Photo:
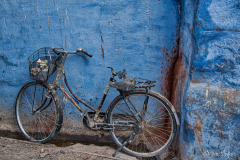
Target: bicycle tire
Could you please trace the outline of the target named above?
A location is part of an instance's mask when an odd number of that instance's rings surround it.
[[[124,101],[123,97],[119,95],[112,102],[109,106],[109,109],[107,115],[107,122],[111,124],[131,124],[139,127],[139,131],[137,132],[132,128],[115,128],[110,130],[110,134],[114,142],[120,147],[127,138],[130,137],[131,133],[135,132],[136,134],[134,138],[131,143],[128,142],[122,149],[127,153],[134,156],[139,157],[150,157],[155,156],[161,153],[169,147],[173,140],[176,133],[177,127],[176,120],[172,110],[170,102],[164,97],[153,91],[148,91],[148,106],[150,106],[146,111],[144,120],[141,121],[141,125],[136,125],[137,121],[132,113]],[[146,90],[132,90],[127,93],[126,97],[136,109],[136,116],[138,112],[142,113],[143,104],[145,100],[146,94]],[[139,126],[143,126],[142,130]],[[144,115],[140,114],[142,116]]]
[[[62,109],[60,101],[58,96],[56,92],[48,88],[47,84],[39,81],[33,81],[24,85],[19,92],[16,100],[15,107],[15,112],[17,121],[19,128],[24,136],[30,141],[38,143],[46,143],[53,137],[55,133],[61,129],[62,117]],[[48,95],[46,95],[46,91],[50,91]],[[40,110],[36,111],[37,107]]]

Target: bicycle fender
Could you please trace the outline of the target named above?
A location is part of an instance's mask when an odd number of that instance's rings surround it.
[[[172,104],[171,108],[174,114],[177,124],[178,125],[180,125],[180,122],[175,109]]]

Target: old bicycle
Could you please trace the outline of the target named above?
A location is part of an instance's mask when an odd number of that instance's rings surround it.
[[[39,49],[29,56],[28,60],[29,64],[29,75],[34,81],[26,83],[19,92],[15,104],[16,116],[19,128],[25,137],[32,142],[42,143],[46,143],[53,137],[55,133],[60,132],[63,120],[63,115],[62,104],[57,93],[57,89],[63,93],[77,108],[87,124],[88,127],[95,130],[109,130],[111,136],[113,140],[119,148],[115,152],[114,156],[121,150],[134,156],[147,157],[154,156],[164,151],[170,145],[174,138],[179,121],[174,108],[168,100],[158,93],[151,90],[156,84],[156,81],[132,79],[133,78],[125,78],[126,72],[125,70],[117,72],[110,67],[111,71],[111,75],[98,108],[96,109],[77,97],[72,91],[67,81],[64,70],[64,62],[69,54],[76,54],[85,57],[84,54],[90,57],[93,56],[81,48],[71,52],[62,49],[45,47]],[[101,109],[108,92],[111,87],[116,88],[119,94],[111,103],[104,114],[100,114]],[[65,83],[72,96],[81,103],[92,110],[92,112],[84,111],[59,83],[60,77],[63,77]],[[125,79],[122,81],[116,81],[114,76]],[[51,84],[47,81],[50,76],[54,77]]]

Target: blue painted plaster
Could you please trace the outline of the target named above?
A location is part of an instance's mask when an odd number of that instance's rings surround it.
[[[186,93],[184,103],[181,109],[182,121],[180,136],[180,151],[183,159],[215,159],[219,160],[234,159],[239,159],[240,147],[240,127],[239,123],[240,118],[239,101],[239,67],[240,25],[240,14],[239,1],[229,0],[223,0],[217,1],[213,0],[205,1],[200,0],[198,1],[183,1],[183,9],[184,13],[181,21],[182,23],[181,34],[190,38],[194,50],[190,53],[192,56],[190,79]],[[188,53],[186,50],[187,46],[182,45],[184,53]],[[182,38],[184,42],[189,43],[189,40]],[[188,12],[188,19],[183,16]]]
[[[178,27],[180,18],[179,6],[179,2],[172,0],[155,1],[149,0],[132,1],[126,0],[114,1],[110,0],[104,1],[97,1],[93,0],[80,2],[76,0],[63,1],[47,0],[22,1],[13,0],[11,1],[1,1],[0,4],[1,21],[0,26],[0,84],[1,88],[0,92],[0,96],[5,98],[0,98],[1,117],[8,126],[1,129],[16,131],[14,116],[14,102],[21,87],[27,82],[32,81],[28,76],[28,68],[27,57],[37,49],[43,47],[61,47],[67,50],[75,50],[79,47],[82,47],[92,54],[92,59],[88,58],[89,63],[81,57],[76,55],[69,55],[66,64],[66,74],[71,87],[78,97],[97,108],[111,74],[107,67],[112,66],[117,72],[125,68],[128,72],[127,77],[132,78],[136,77],[154,80],[157,80],[158,85],[153,89],[169,97],[171,84],[167,76],[171,78],[171,69],[168,68],[175,63],[174,57],[178,54],[174,50],[177,46],[177,40],[179,33]],[[67,100],[64,107],[64,124],[62,132],[76,134],[80,132],[85,132],[79,123],[78,112]],[[117,94],[115,90],[111,89],[102,110],[105,111],[109,104]],[[85,109],[84,105],[80,105]]]

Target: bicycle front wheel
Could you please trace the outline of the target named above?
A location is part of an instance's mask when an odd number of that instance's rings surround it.
[[[146,90],[134,90],[127,93],[125,98],[127,105],[122,96],[119,96],[110,104],[108,114],[108,123],[116,125],[111,131],[110,129],[110,134],[115,143],[120,147],[124,142],[128,142],[122,149],[127,153],[139,157],[151,157],[161,153],[169,147],[174,138],[175,133],[177,128],[176,124],[176,120],[170,106],[168,105],[169,103],[166,98],[158,96],[158,94],[150,90],[146,97]],[[132,125],[133,127],[126,128],[117,127],[122,125]],[[129,138],[133,136],[130,140]]]
[[[24,136],[29,140],[33,142],[41,143],[45,143],[49,141],[54,135],[56,130],[59,123],[59,110],[57,105],[58,103],[56,100],[58,99],[57,95],[50,92],[45,84],[37,81],[33,81],[26,84],[22,87],[20,91],[16,100],[15,108],[16,114],[16,118],[20,129]]]

